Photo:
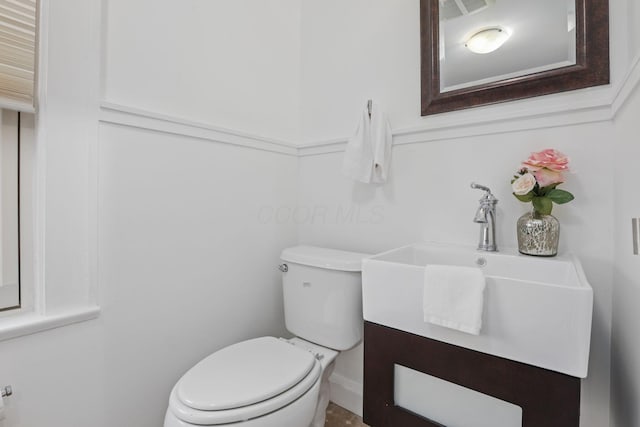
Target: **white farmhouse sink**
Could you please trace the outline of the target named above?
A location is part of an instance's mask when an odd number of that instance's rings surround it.
[[[587,376],[593,300],[593,291],[586,279],[579,261],[574,256],[560,256],[552,258],[542,258],[520,255],[515,250],[491,253],[478,251],[473,247],[429,243],[405,246],[363,260],[363,307],[365,320],[440,341],[582,378]],[[480,335],[476,336],[424,322],[422,309],[424,276],[424,267],[428,264],[478,266],[484,271],[487,285],[484,302],[483,323]]]

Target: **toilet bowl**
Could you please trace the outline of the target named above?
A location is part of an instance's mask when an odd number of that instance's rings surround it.
[[[296,338],[288,340],[272,337],[261,337],[232,345],[210,355],[188,371],[172,389],[164,427],[211,426],[240,425],[244,427],[299,427],[311,425],[319,399],[321,386],[327,383],[337,352]]]
[[[305,246],[284,250],[282,260],[291,264],[283,269],[283,288],[285,299],[285,317],[288,330],[297,333],[298,337],[286,339],[267,336],[240,342],[222,349],[205,358],[184,374],[172,389],[163,427],[216,426],[261,427],[323,427],[324,413],[329,400],[329,378],[339,351],[355,346],[361,340],[361,287],[359,274],[361,259],[367,255]]]

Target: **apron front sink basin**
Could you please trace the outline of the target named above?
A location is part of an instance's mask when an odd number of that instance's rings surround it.
[[[365,320],[440,341],[581,378],[586,377],[587,373],[592,318],[593,292],[576,257],[569,255],[550,258],[531,257],[519,254],[515,251],[487,252],[478,251],[470,246],[427,243],[406,246],[373,256],[363,261],[363,308]],[[477,336],[423,322],[423,308],[424,268],[428,264],[468,266],[482,269],[486,279],[481,333]]]

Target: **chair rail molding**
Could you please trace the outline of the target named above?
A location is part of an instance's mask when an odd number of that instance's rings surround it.
[[[613,120],[640,82],[640,54],[634,59],[620,84],[586,89],[464,110],[423,117],[421,126],[393,129],[393,145],[424,143],[433,141],[556,127]],[[344,151],[348,136],[325,140],[299,142],[274,139],[242,131],[189,120],[184,118],[162,114],[104,100],[100,104],[99,122],[103,123],[161,132],[299,157],[326,154]]]
[[[297,155],[297,148],[295,144],[283,141],[260,136],[241,131],[224,128],[204,123],[196,122],[182,118],[149,111],[106,101],[101,101],[100,106],[100,116],[99,121],[102,123],[142,129],[183,136],[204,140],[289,155]]]
[[[430,142],[440,140],[495,134],[613,120],[622,106],[640,83],[640,53],[632,61],[628,71],[617,86],[610,85],[521,100],[423,117],[424,125],[393,130],[393,145],[399,145]],[[348,136],[326,140],[304,142],[298,145],[300,156],[318,155],[344,151],[344,147],[348,141]]]

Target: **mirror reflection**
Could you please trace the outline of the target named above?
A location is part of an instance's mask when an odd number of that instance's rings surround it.
[[[439,0],[439,44],[438,49],[440,68],[440,91],[445,92],[498,81],[576,64],[576,9],[575,0]]]

